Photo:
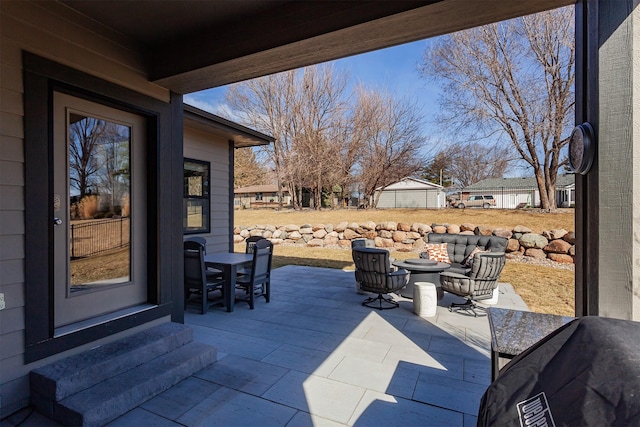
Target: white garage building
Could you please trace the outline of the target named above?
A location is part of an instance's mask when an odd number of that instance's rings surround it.
[[[387,208],[442,208],[446,206],[446,200],[445,193],[442,186],[418,178],[410,177],[406,177],[397,182],[377,189],[375,197],[379,196],[377,207],[382,209]]]

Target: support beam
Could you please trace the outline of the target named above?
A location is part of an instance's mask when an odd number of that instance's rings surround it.
[[[597,159],[588,175],[577,180],[578,208],[576,212],[576,228],[578,232],[576,284],[576,314],[581,315],[595,315],[640,321],[640,9],[637,0],[586,0],[578,3],[578,41],[584,44],[578,48],[585,54],[578,57],[577,82],[577,122],[588,121],[593,124],[597,135]]]

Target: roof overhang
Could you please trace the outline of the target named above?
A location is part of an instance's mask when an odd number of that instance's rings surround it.
[[[89,17],[101,33],[111,35],[146,57],[149,79],[177,93],[189,93],[299,67],[392,46],[566,5],[573,4],[574,0],[539,0],[517,1],[491,0],[399,0],[395,1],[357,0],[338,1],[288,0],[214,0],[148,1],[114,0],[95,1],[83,0],[59,0],[72,12]]]
[[[208,133],[218,135],[226,139],[234,142],[234,147],[239,148],[263,145],[267,145],[275,141],[274,137],[259,132],[234,122],[210,113],[187,104],[184,104],[184,116],[185,126],[200,130]]]

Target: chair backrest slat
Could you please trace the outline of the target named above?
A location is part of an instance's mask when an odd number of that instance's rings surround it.
[[[255,286],[256,285],[264,283],[268,280],[270,272],[272,254],[273,246],[271,242],[266,239],[262,239],[254,243],[253,252],[253,263],[251,273],[251,280]]]
[[[202,245],[197,242],[191,241],[184,241],[184,277],[185,285],[201,287],[206,281],[206,272],[204,260],[204,250]]]

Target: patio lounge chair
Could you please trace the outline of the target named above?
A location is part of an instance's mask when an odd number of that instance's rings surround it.
[[[440,282],[443,290],[459,296],[467,297],[467,301],[463,303],[452,303],[449,309],[450,312],[457,311],[462,311],[471,312],[476,318],[478,315],[478,311],[486,313],[486,308],[476,305],[474,301],[486,299],[490,299],[493,295],[493,291],[498,285],[498,279],[505,264],[505,253],[493,253],[479,252],[474,255],[469,272],[465,274],[447,271],[440,273]]]
[[[352,254],[356,269],[355,272],[355,277],[360,289],[365,292],[376,293],[378,297],[370,297],[363,301],[361,305],[381,310],[395,308],[400,305],[390,297],[384,297],[384,295],[397,291],[406,286],[409,280],[410,274],[407,270],[402,269],[393,272],[389,262],[389,253],[386,249],[381,249],[361,247],[356,247],[352,249]]]

